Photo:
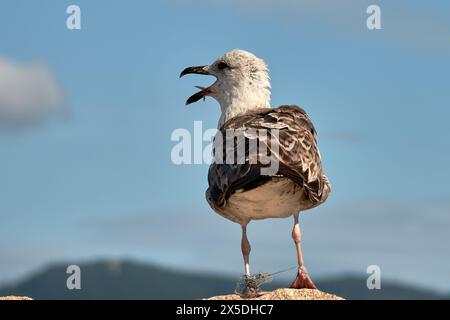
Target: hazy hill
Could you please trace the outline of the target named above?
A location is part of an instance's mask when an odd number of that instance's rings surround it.
[[[81,265],[81,290],[68,290],[66,286],[67,277],[66,270],[68,264],[54,264],[24,279],[13,286],[0,288],[0,296],[13,295],[25,295],[37,299],[198,299],[212,296],[232,293],[235,288],[237,279],[213,274],[204,274],[170,270],[161,267],[129,261],[113,262],[100,261]],[[410,286],[382,281],[382,290],[367,290],[366,285],[366,279],[348,276],[317,281],[320,290],[335,294],[348,299],[445,299],[450,297],[432,291]],[[264,289],[268,290],[287,286],[288,282],[273,282],[265,285]]]

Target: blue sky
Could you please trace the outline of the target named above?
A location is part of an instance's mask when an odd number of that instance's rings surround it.
[[[170,159],[172,131],[177,128],[193,129],[194,120],[202,120],[204,128],[215,128],[219,115],[219,106],[211,98],[185,108],[183,101],[196,90],[192,85],[209,85],[214,80],[201,77],[177,78],[183,67],[210,63],[223,53],[235,47],[251,51],[269,63],[272,85],[272,105],[296,103],[308,112],[319,133],[319,142],[326,172],[335,189],[325,205],[303,215],[305,257],[312,274],[318,277],[346,272],[364,273],[369,264],[378,264],[387,278],[450,290],[450,257],[448,253],[450,218],[449,188],[450,130],[448,124],[450,101],[449,79],[450,67],[450,3],[442,1],[376,1],[382,9],[382,30],[369,31],[366,27],[368,1],[345,0],[339,4],[323,1],[249,1],[244,4],[237,1],[76,1],[82,12],[82,29],[69,31],[65,28],[66,9],[73,1],[35,1],[2,1],[0,14],[0,61],[25,68],[37,65],[48,71],[48,90],[59,88],[63,95],[60,111],[28,116],[25,121],[4,117],[0,106],[0,244],[0,282],[16,278],[49,262],[70,260],[75,262],[97,257],[128,257],[184,269],[199,269],[237,274],[241,272],[240,227],[214,214],[205,201],[207,165],[174,165]],[[249,226],[253,271],[275,271],[295,264],[295,251],[290,239],[291,219],[256,222]],[[0,90],[0,101],[9,101],[10,90]]]

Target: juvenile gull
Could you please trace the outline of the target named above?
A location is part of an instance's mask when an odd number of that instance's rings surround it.
[[[190,67],[181,72],[180,77],[189,74],[213,75],[217,80],[208,88],[198,87],[200,91],[190,97],[185,104],[190,104],[210,95],[220,104],[221,114],[218,125],[219,132],[225,137],[228,129],[243,130],[245,147],[251,146],[252,142],[263,143],[269,152],[278,162],[277,170],[271,174],[262,173],[267,166],[259,161],[252,161],[249,147],[241,160],[233,163],[215,160],[210,166],[208,174],[209,187],[206,192],[207,201],[214,211],[226,218],[241,225],[242,229],[241,247],[244,260],[245,276],[251,276],[249,263],[250,247],[246,231],[248,223],[252,220],[271,218],[282,218],[293,216],[294,220],[292,235],[297,252],[298,270],[296,277],[292,283],[290,288],[316,288],[308,273],[303,261],[301,245],[301,233],[299,223],[299,212],[318,206],[326,200],[331,190],[331,185],[323,172],[320,155],[316,140],[316,130],[305,111],[294,105],[284,105],[272,110],[270,103],[270,81],[266,63],[251,53],[237,49],[226,53],[210,65]],[[233,150],[233,159],[237,159],[237,145]],[[262,155],[259,148],[256,152],[259,160]],[[272,136],[270,132],[276,132],[277,136]],[[227,151],[223,142],[224,154]]]

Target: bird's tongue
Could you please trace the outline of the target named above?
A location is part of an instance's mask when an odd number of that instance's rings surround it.
[[[204,99],[207,94],[208,96],[209,90],[209,88],[207,88],[199,86],[194,86],[199,89],[200,89],[200,91],[189,97],[187,101],[186,100],[186,105],[196,102],[201,99],[203,98]]]

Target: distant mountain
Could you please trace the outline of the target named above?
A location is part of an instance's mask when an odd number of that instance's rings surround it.
[[[0,296],[12,295],[29,296],[35,299],[190,299],[199,299],[212,296],[232,293],[236,286],[236,279],[219,275],[178,271],[151,265],[129,261],[113,262],[100,261],[81,265],[81,290],[67,290],[66,281],[69,275],[65,273],[68,264],[56,264],[49,266],[12,286],[0,288]],[[450,296],[444,296],[432,291],[410,286],[382,281],[382,290],[368,290],[366,286],[366,278],[344,276],[337,278],[317,281],[318,289],[350,299],[448,299]],[[265,285],[264,290],[270,290],[288,285],[288,283],[273,282]]]

